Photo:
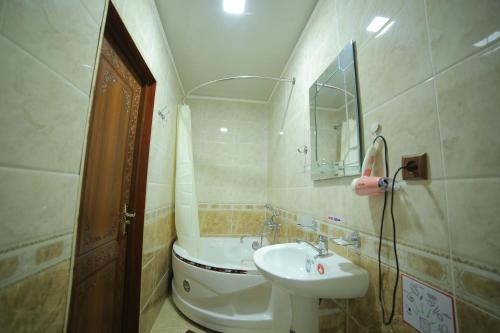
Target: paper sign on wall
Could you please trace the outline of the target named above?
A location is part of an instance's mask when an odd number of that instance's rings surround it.
[[[403,320],[422,333],[455,333],[455,324],[453,301],[450,296],[438,290],[428,286],[408,276],[402,274],[403,302]]]

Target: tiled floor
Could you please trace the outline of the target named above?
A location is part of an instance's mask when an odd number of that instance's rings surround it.
[[[151,331],[151,333],[184,333],[189,330],[196,333],[207,333],[212,331],[202,327],[191,321],[176,309],[170,296],[165,301],[155,322]]]

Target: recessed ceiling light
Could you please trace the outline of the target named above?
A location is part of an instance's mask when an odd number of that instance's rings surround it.
[[[223,133],[228,132],[228,128],[222,127],[218,130],[221,130],[219,131]]]
[[[366,30],[370,32],[378,32],[389,20],[390,19],[386,17],[376,16],[367,27]]]
[[[223,0],[223,10],[228,13],[232,14],[236,14],[240,15],[244,13],[245,9],[245,0]]]

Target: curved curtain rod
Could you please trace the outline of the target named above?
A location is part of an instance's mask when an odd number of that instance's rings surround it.
[[[319,83],[317,83],[315,84],[321,87],[324,87],[340,91],[347,94],[348,95],[352,97],[356,97],[356,96],[346,90],[336,86]]]
[[[199,89],[208,85],[224,81],[232,80],[237,79],[257,79],[270,80],[282,82],[291,82],[293,86],[295,83],[295,78],[289,79],[291,78],[283,78],[267,76],[258,76],[240,75],[242,76],[238,76],[226,77],[217,79],[206,82],[203,83],[189,90],[184,97],[183,102],[184,105],[186,99],[195,91]]]

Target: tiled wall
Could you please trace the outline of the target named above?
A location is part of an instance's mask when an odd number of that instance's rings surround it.
[[[340,303],[333,311],[343,324],[325,331],[360,332],[366,331],[403,332],[412,330],[398,318],[390,328],[381,326],[376,294],[376,248],[382,202],[382,197],[356,197],[350,189],[351,177],[313,182],[303,156],[295,151],[309,141],[308,88],[351,38],[357,42],[359,80],[365,148],[373,140],[369,130],[371,122],[379,122],[388,141],[391,174],[399,165],[401,155],[425,152],[429,155],[430,180],[409,183],[396,195],[395,208],[403,271],[454,295],[460,332],[487,332],[500,330],[500,249],[496,237],[500,233],[498,189],[500,184],[498,169],[500,142],[496,126],[500,121],[498,88],[500,81],[500,42],[491,38],[500,27],[498,1],[486,0],[476,2],[431,0],[391,1],[348,1],[320,0],[284,72],[284,76],[297,78],[289,110],[284,112],[290,85],[281,83],[271,100],[269,119],[268,194],[270,203],[291,212],[304,212],[321,219],[331,214],[342,216],[345,224],[338,230],[356,230],[362,233],[363,246],[360,251],[340,249],[345,255],[370,271],[372,278],[368,297]],[[365,29],[376,15],[391,19],[379,33],[370,33]],[[278,135],[283,118],[285,123],[284,134]],[[386,263],[393,268],[393,260],[385,258]],[[386,228],[385,236],[391,237],[390,229]]]
[[[171,205],[150,210],[146,214],[145,221],[143,245],[142,273],[141,280],[141,313],[140,332],[149,332],[154,323],[163,302],[172,277],[171,266],[171,247],[176,237],[174,218],[174,206]]]
[[[223,204],[201,203],[198,205],[199,213],[200,235],[204,237],[210,236],[215,237],[217,236],[222,237],[260,234],[262,231],[262,227],[266,217],[266,212],[263,204]]]
[[[7,331],[28,331],[61,332],[63,328],[70,280],[70,264],[73,234],[79,197],[79,186],[90,103],[91,87],[106,1],[73,0],[45,2],[30,0],[8,1],[0,0],[0,119],[0,218],[2,229],[0,236],[0,327]],[[144,253],[143,311],[141,318],[141,331],[148,331],[159,309],[157,300],[165,296],[167,269],[164,264],[173,234],[172,226],[174,151],[176,120],[176,106],[183,95],[155,5],[153,1],[116,0],[115,3],[128,29],[157,81],[147,188]],[[151,239],[156,230],[168,232],[160,239]]]
[[[194,159],[197,197],[199,202],[218,203],[264,203],[267,199],[267,106],[261,103],[224,100],[190,98],[187,102],[192,112],[193,154]],[[226,128],[227,132],[222,132],[220,128]]]

